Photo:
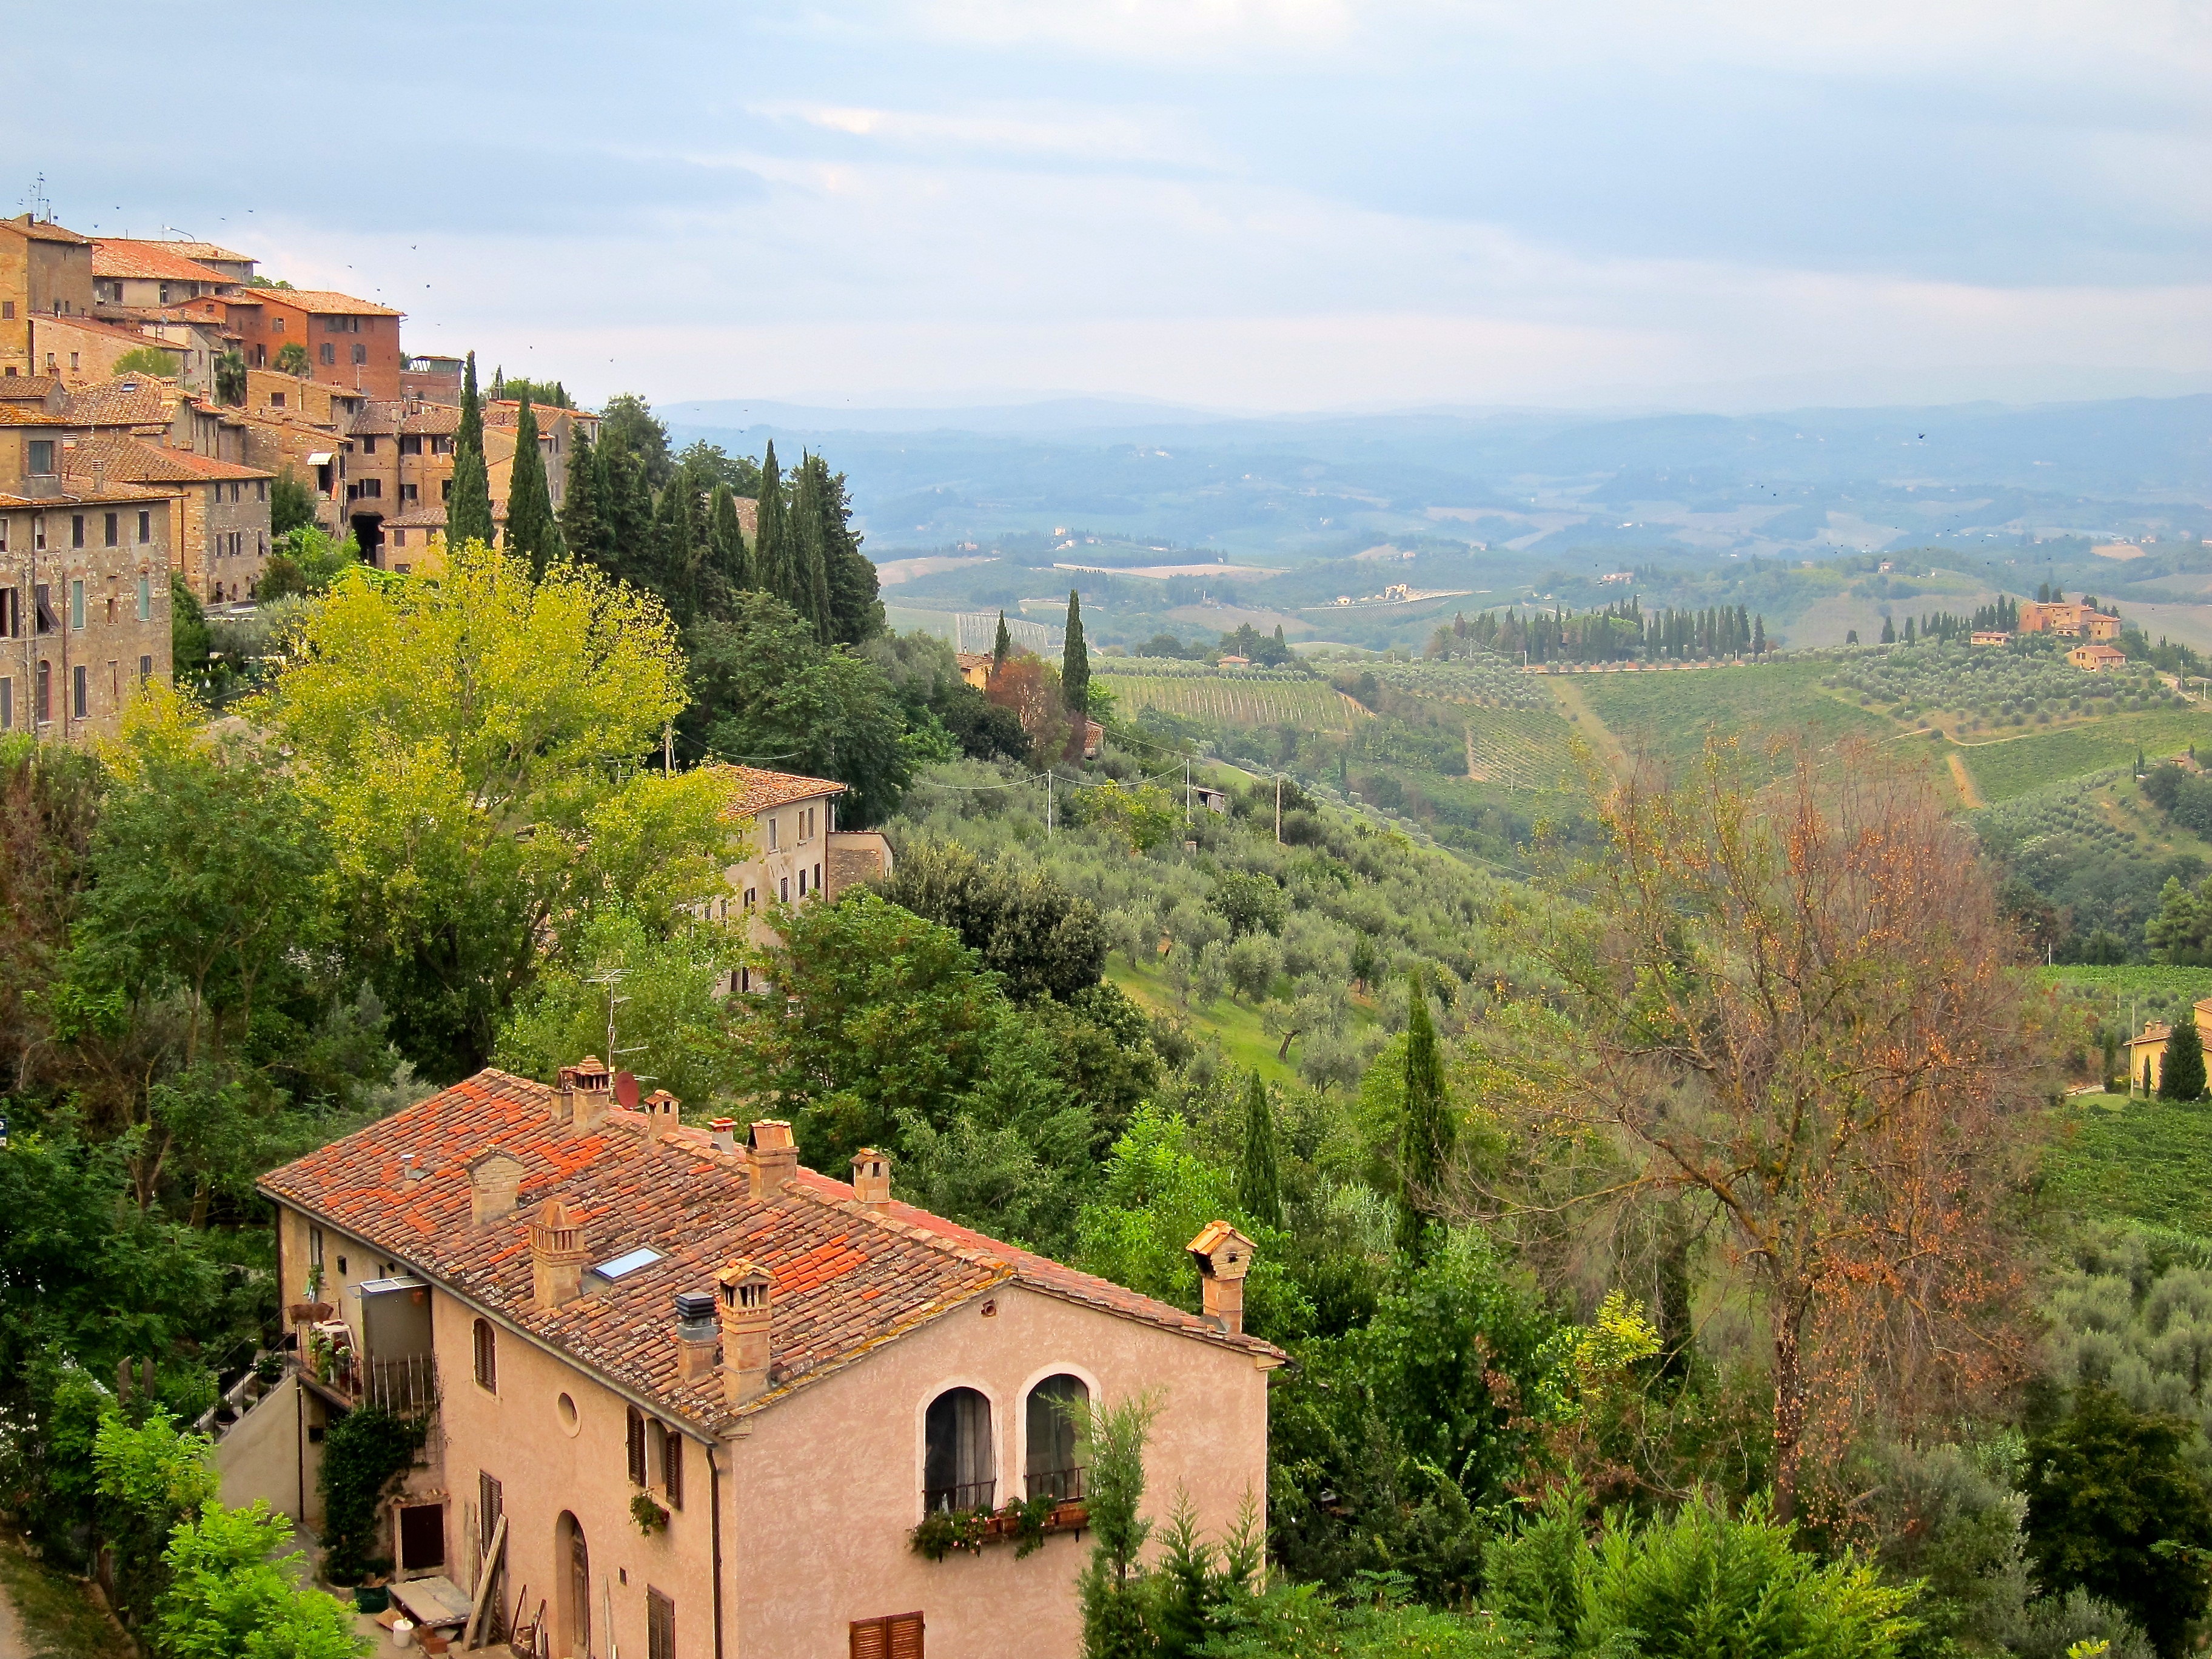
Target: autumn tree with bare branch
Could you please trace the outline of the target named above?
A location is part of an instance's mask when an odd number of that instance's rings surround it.
[[[1601,1138],[1626,1172],[1601,1197],[1709,1204],[1728,1251],[1759,1297],[1771,1346],[1774,1502],[1780,1518],[1797,1511],[1809,1441],[1839,1454],[1854,1424],[1948,1411],[2018,1375],[2027,1354],[2019,1321],[2029,1301],[2013,1204],[2047,1078],[2040,1009],[2016,968],[2021,946],[1999,913],[1970,834],[1947,817],[1923,779],[1863,753],[1796,754],[1787,777],[1756,793],[1739,779],[1732,750],[1715,744],[1691,778],[1676,784],[1642,766],[1609,788],[1601,805],[1611,845],[1594,869],[1596,923],[1554,941],[1553,961],[1570,985],[1586,1048],[1571,1082],[1545,1106],[1552,1127]]]

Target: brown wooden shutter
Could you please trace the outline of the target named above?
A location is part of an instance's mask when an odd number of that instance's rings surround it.
[[[632,1484],[642,1487],[647,1484],[644,1419],[635,1407],[628,1407],[627,1431],[627,1445],[629,1477]]]
[[[923,1659],[924,1615],[920,1612],[853,1621],[849,1626],[849,1659]]]
[[[656,1589],[648,1588],[647,1602],[648,1623],[648,1659],[676,1659],[675,1638],[675,1610],[672,1599]]]
[[[672,1430],[664,1434],[664,1479],[665,1494],[671,1510],[681,1510],[684,1501],[684,1436]]]
[[[922,1613],[916,1612],[892,1617],[886,1621],[889,1627],[889,1659],[923,1659],[924,1619]]]

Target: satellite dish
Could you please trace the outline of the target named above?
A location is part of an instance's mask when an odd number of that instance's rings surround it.
[[[635,1110],[640,1103],[639,1081],[635,1075],[627,1071],[620,1071],[616,1073],[613,1081],[616,1103],[624,1109]]]

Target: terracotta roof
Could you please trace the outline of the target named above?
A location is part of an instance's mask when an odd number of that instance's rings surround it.
[[[256,263],[254,257],[242,254],[210,242],[178,239],[159,239],[97,238],[97,245],[125,248],[150,248],[178,255],[189,261],[204,261],[211,259],[248,264]]]
[[[173,491],[112,482],[102,488],[73,489],[56,495],[40,498],[0,495],[0,506],[14,509],[53,510],[77,506],[157,501],[165,503],[174,499]],[[72,482],[81,484],[83,480],[73,478]]]
[[[227,286],[234,280],[154,242],[100,240],[94,242],[93,272],[96,277],[187,281]]]
[[[382,525],[384,529],[445,529],[447,522],[447,511],[441,504],[417,504],[398,515],[383,519]]]
[[[194,452],[167,447],[115,434],[82,441],[69,453],[66,469],[73,477],[90,473],[98,466],[112,481],[138,483],[172,483],[264,479],[276,476],[268,471],[199,455]]]
[[[0,221],[0,228],[12,229],[33,240],[89,246],[93,240],[49,221],[35,220],[27,212],[13,219]]]
[[[351,433],[451,435],[458,431],[460,412],[458,406],[428,404],[416,405],[404,400],[372,400],[365,404],[355,417],[349,429]]]
[[[72,391],[64,407],[70,419],[86,425],[167,425],[173,417],[173,406],[181,395],[176,385],[151,375],[128,375]]]
[[[481,405],[486,424],[513,425],[519,420],[520,404],[520,399],[499,399],[485,398]],[[601,418],[592,412],[555,404],[532,402],[533,417],[565,415],[577,419],[596,421]]]
[[[0,426],[70,427],[77,424],[61,414],[49,412],[43,408],[25,403],[0,400]]]
[[[802,1169],[776,1195],[754,1200],[744,1155],[720,1153],[702,1129],[653,1127],[644,1115],[611,1107],[599,1131],[578,1136],[552,1120],[550,1087],[491,1069],[270,1174],[258,1183],[263,1193],[359,1238],[671,1413],[714,1431],[1007,1282],[1264,1358],[1278,1352],[1254,1338],[1227,1335],[1195,1316],[895,1202],[877,1212],[857,1202],[848,1185]],[[744,1258],[773,1279],[770,1390],[742,1408],[727,1406],[718,1375],[689,1384],[678,1379],[672,1299],[678,1291],[709,1290],[720,1269]],[[574,1218],[594,1262],[647,1246],[661,1257],[608,1285],[586,1275],[586,1293],[551,1312],[534,1306],[527,1224],[546,1200],[557,1200]],[[495,1149],[523,1164],[518,1211],[486,1226],[471,1225],[469,1162]],[[420,1178],[403,1185],[403,1155],[411,1155]]]
[[[727,777],[731,795],[725,813],[731,817],[744,817],[793,801],[842,794],[848,787],[838,781],[753,768],[738,764],[717,763],[712,769]]]
[[[313,314],[350,314],[398,317],[404,314],[398,310],[333,291],[261,289],[253,291],[257,298],[288,305]]]
[[[15,401],[42,401],[64,386],[58,378],[40,375],[0,375],[0,400]]]
[[[137,346],[177,351],[186,348],[145,334],[140,329],[85,315],[74,313],[59,316],[41,313],[34,314],[33,320],[42,329],[65,328],[106,337]],[[159,313],[146,313],[149,318]]]

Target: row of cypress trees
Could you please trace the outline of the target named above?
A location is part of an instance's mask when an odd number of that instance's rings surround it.
[[[730,484],[688,463],[677,465],[656,490],[653,462],[612,433],[596,447],[580,431],[567,459],[565,501],[556,516],[539,447],[536,416],[526,394],[520,408],[507,513],[505,546],[528,558],[537,575],[567,556],[588,559],[615,577],[659,595],[679,626],[729,617],[737,592],[763,590],[786,602],[812,626],[822,645],[856,644],[884,627],[876,573],[852,529],[845,482],[819,455],[805,454],[786,478],[770,442],[760,477],[756,533],[749,544]],[[451,542],[495,539],[474,353],[467,360],[447,521]]]

